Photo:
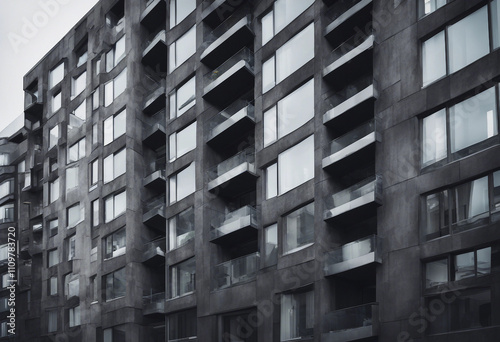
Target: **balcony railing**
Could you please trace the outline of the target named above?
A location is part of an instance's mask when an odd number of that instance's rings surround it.
[[[238,100],[225,109],[210,118],[206,125],[206,130],[209,132],[207,141],[211,141],[222,135],[230,135],[229,140],[234,136],[237,136],[245,132],[248,128],[248,126],[255,124],[255,117],[253,104],[243,100]]]
[[[325,204],[327,209],[324,216],[325,220],[333,218],[351,211],[355,209],[359,209],[367,205],[372,204],[381,205],[382,187],[382,177],[378,175],[374,175],[350,187],[331,196],[326,197]]]
[[[166,17],[166,4],[165,0],[150,0],[146,3],[146,7],[144,11],[141,16],[141,24],[148,28],[150,30],[157,26],[161,25],[165,21]]]
[[[143,296],[143,314],[146,315],[157,314],[161,314],[165,313],[165,292],[157,292],[159,293],[155,293]]]
[[[143,261],[146,262],[151,262],[155,260],[155,259],[159,259],[164,260],[165,255],[166,251],[166,238],[163,238],[156,240],[146,243],[144,246]]]
[[[142,81],[141,85],[145,94],[145,97],[143,103],[143,112],[148,115],[150,115],[159,111],[165,107],[165,101],[166,97],[165,92],[165,78],[154,78],[148,75],[147,75],[140,81]]]
[[[252,254],[251,254],[228,261],[215,266],[214,273],[214,290],[222,289],[242,283],[254,280],[259,267],[260,254],[257,252]]]
[[[159,71],[165,71],[166,65],[167,52],[166,39],[166,32],[163,28],[158,31],[155,31],[147,37],[142,57],[142,62],[156,70],[158,65]]]
[[[165,121],[165,108],[143,122],[143,142],[152,148],[155,149],[162,146],[166,144]]]
[[[258,223],[257,216],[257,212],[255,208],[249,206],[245,206],[237,210],[230,212],[225,212],[213,211],[213,217],[211,221],[211,226],[210,239],[214,242],[223,238],[227,238],[228,243],[235,244],[241,241],[248,240],[252,235],[256,237]]]
[[[166,198],[165,195],[160,195],[162,196],[158,196],[150,200],[144,205],[143,210],[144,213],[148,212],[154,209],[158,209],[165,206],[166,202]]]
[[[329,22],[333,22],[357,4],[365,0],[343,0],[339,1],[336,1],[325,13],[325,15]]]
[[[352,36],[337,47],[333,50],[331,52],[326,60],[326,65],[330,65],[334,63],[339,61],[343,57],[352,57],[345,60],[347,61],[365,51],[371,47],[373,47],[374,42],[373,29],[371,29],[364,35],[356,34]]]
[[[144,224],[156,229],[164,234],[165,230],[166,219],[165,214],[166,201],[166,197],[164,194],[154,198],[144,205],[143,210],[143,220]]]
[[[334,311],[325,315],[323,319],[324,330],[326,333],[322,335],[322,341],[351,341],[376,336],[378,335],[378,303],[371,303],[345,309]]]
[[[324,153],[325,156],[329,156],[334,155],[347,147],[373,133],[376,131],[376,123],[375,119],[373,119],[362,125],[340,137],[334,140],[325,148]]]
[[[249,49],[245,47],[236,53],[226,61],[214,70],[209,72],[205,74],[204,78],[205,80],[205,84],[209,84],[220,78],[223,75],[239,62],[243,61],[250,67],[253,73],[254,61],[254,54]]]
[[[246,25],[249,25],[250,21],[250,15],[248,15],[242,18],[241,16],[233,15],[232,15],[204,37],[203,46],[207,47],[212,43],[225,34],[230,29],[241,20],[244,18],[248,18],[248,24]]]
[[[377,263],[381,263],[381,240],[377,235],[372,235],[365,238],[346,244],[335,249],[328,253],[324,271],[326,276],[337,274],[352,269],[377,262]]]
[[[220,163],[216,166],[211,168],[207,171],[209,180],[210,181],[216,180],[218,178],[224,176],[231,171],[233,171],[238,167],[242,165],[247,165],[251,166],[252,170],[254,169],[255,155],[255,147],[251,146],[228,159]]]
[[[369,6],[372,2],[372,0],[342,0],[340,1],[336,1],[325,14],[326,21],[329,23],[325,29],[324,35],[330,39],[336,40],[344,35],[345,31],[340,27],[344,26],[352,32],[352,24],[356,24],[363,28],[366,24],[365,20],[371,19],[370,7]],[[336,34],[332,33],[337,30]],[[350,22],[354,19],[354,23]]]

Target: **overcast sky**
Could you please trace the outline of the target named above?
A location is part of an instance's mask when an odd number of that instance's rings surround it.
[[[73,27],[94,5],[99,0],[0,0],[0,127],[0,131],[22,113],[24,104],[23,83],[23,76]]]

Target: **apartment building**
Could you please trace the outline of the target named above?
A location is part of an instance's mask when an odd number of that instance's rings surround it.
[[[495,341],[500,331],[500,232],[498,224],[500,178],[499,101],[500,61],[500,0],[204,0],[102,0],[24,77],[25,105],[23,128],[2,138],[0,149],[0,237],[6,237],[9,227],[16,227],[19,238],[17,310],[17,334],[10,337],[6,329],[5,247],[1,247],[0,340],[37,341],[341,341]]]

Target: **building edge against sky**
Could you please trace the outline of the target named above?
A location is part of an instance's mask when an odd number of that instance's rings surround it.
[[[0,340],[27,341],[297,341],[494,341],[500,330],[500,231],[498,227],[500,200],[500,139],[498,133],[500,62],[500,0],[402,0],[298,1],[102,0],[24,77],[25,109],[20,125],[6,127],[0,142]],[[7,236],[10,227],[17,227],[17,334],[10,337],[7,328],[8,305]]]

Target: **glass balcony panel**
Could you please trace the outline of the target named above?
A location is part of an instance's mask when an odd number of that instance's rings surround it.
[[[164,260],[166,249],[166,238],[162,238],[157,240],[151,241],[149,242],[144,245],[143,260],[145,262],[154,261],[155,259],[160,260]]]
[[[214,273],[215,276],[214,281],[214,287],[216,290],[225,288],[249,281],[254,280],[259,267],[260,254],[258,252],[228,261],[215,266]]]
[[[257,212],[255,208],[249,206],[245,206],[237,210],[229,212],[229,210],[225,210],[224,212],[216,211],[212,211],[213,217],[211,221],[211,241],[213,241],[222,238],[227,237],[228,243],[235,244],[242,241],[248,240],[249,237],[257,235]]]
[[[356,56],[360,54],[373,47],[374,42],[373,29],[372,27],[362,34],[358,33],[350,37],[342,43],[337,47],[331,51],[326,60],[326,65],[330,65],[336,62],[341,62],[340,59],[345,56],[345,62],[347,62]]]
[[[164,307],[165,299],[165,292],[156,292],[155,290],[151,290],[151,294],[143,295],[143,312],[145,315],[156,314],[161,314],[165,313],[165,305]]]
[[[362,125],[340,137],[334,140],[326,147],[324,151],[324,155],[327,156],[333,155],[349,146],[373,133],[375,133],[376,129],[376,123],[375,119],[373,119]]]
[[[253,167],[255,159],[255,148],[256,147],[252,146],[240,152],[234,156],[220,163],[216,166],[211,168],[207,171],[209,176],[210,181],[214,180],[222,176],[232,170],[243,164],[249,164]]]
[[[239,136],[255,125],[255,117],[253,104],[243,100],[238,100],[222,111],[211,117],[206,124],[206,130],[209,132],[208,137],[208,141],[215,144],[219,143],[223,145],[227,143],[226,138],[230,140],[235,137]]]
[[[361,339],[378,335],[378,303],[371,303],[335,311],[329,313],[324,316],[323,321],[324,329],[327,333],[322,335],[322,341],[350,341],[358,339]]]
[[[245,47],[236,53],[226,61],[214,70],[209,72],[204,75],[205,83],[206,85],[216,80],[238,63],[238,62],[243,61],[250,67],[253,73],[254,61],[254,54],[249,49]]]

